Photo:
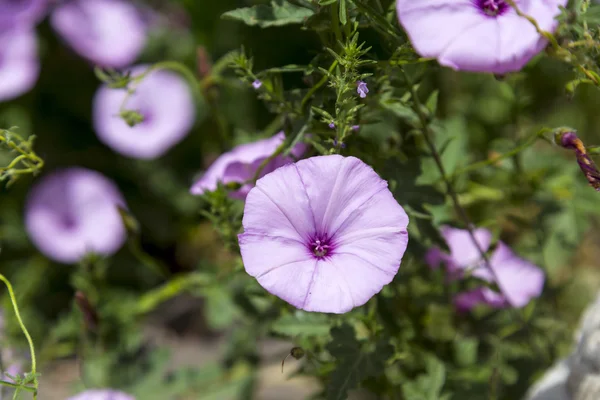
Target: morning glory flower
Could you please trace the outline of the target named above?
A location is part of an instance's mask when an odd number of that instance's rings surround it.
[[[192,185],[190,192],[195,195],[201,195],[208,191],[215,191],[219,182],[225,184],[234,182],[242,184],[241,188],[229,194],[234,198],[244,200],[253,186],[245,182],[253,178],[258,168],[268,157],[272,155],[285,140],[285,135],[283,131],[270,138],[238,146],[228,152],[221,155],[200,178]],[[262,170],[260,176],[261,177],[286,164],[293,162],[293,158],[280,155],[271,160]],[[292,149],[291,154],[298,159],[307,148],[303,143],[299,143]]]
[[[243,221],[244,232],[239,235],[239,243],[245,270],[259,282],[266,290],[298,308],[308,311],[335,313],[344,313],[365,303],[393,279],[397,272],[408,242],[408,216],[392,195],[385,181],[370,167],[357,158],[331,155],[314,157],[284,166],[258,180],[246,199]]]
[[[50,259],[64,263],[76,263],[88,253],[111,255],[121,247],[126,238],[126,231],[117,207],[126,207],[124,199],[115,184],[99,173],[88,169],[73,167],[56,171],[42,178],[29,193],[25,208],[25,224],[29,237],[37,248]]]
[[[40,69],[37,51],[37,41],[35,33],[31,28],[20,28],[0,31],[0,102],[10,100],[19,96],[32,89],[38,78]]]
[[[135,400],[134,397],[119,391],[108,389],[91,389],[83,392],[75,396],[69,398],[66,400]]]
[[[458,279],[468,274],[490,283],[496,283],[500,290],[499,294],[488,287],[481,287],[469,292],[459,294],[454,301],[459,309],[469,309],[478,304],[486,304],[493,307],[499,308],[508,306],[518,308],[524,307],[532,299],[540,295],[544,284],[544,273],[540,268],[528,261],[518,257],[505,243],[499,242],[489,258],[489,269],[485,263],[467,231],[445,226],[440,231],[450,250],[449,255],[438,248],[431,249],[426,256],[426,262],[434,268],[441,264],[445,265],[450,279]],[[474,236],[481,249],[486,252],[490,249],[492,233],[484,229],[475,229]]]
[[[81,56],[101,66],[119,68],[127,66],[133,63],[145,46],[147,34],[147,28],[137,8],[132,2],[120,0],[68,0],[59,4],[52,13],[50,17],[50,23],[57,33]]]
[[[120,154],[134,158],[151,159],[159,157],[186,137],[195,122],[196,112],[194,99],[186,81],[178,74],[164,70],[156,70],[149,73],[136,87],[135,93],[129,97],[125,104],[125,110],[132,110],[142,118],[140,122],[131,127],[120,115],[122,105],[127,93],[125,89],[111,89],[105,84],[98,90],[93,101],[93,117],[95,130],[98,137],[102,142]],[[132,76],[135,77],[145,72],[150,66],[138,66],[131,70]]]
[[[39,20],[43,18],[47,8],[48,0],[0,0],[0,32],[9,29],[32,28]]]
[[[357,84],[357,92],[361,98],[365,98],[369,92],[369,90],[366,83],[363,81],[358,81]]]
[[[397,14],[400,22],[406,31],[417,53],[424,57],[436,58],[440,64],[457,70],[502,74],[520,70],[529,60],[546,46],[547,40],[537,32],[533,24],[524,17],[520,17],[512,7],[504,0],[397,0]],[[560,14],[559,6],[565,6],[569,0],[516,0],[515,2],[521,11],[535,19],[542,30],[553,32],[558,23],[554,18]]]
[[[262,86],[262,82],[261,81],[257,79],[258,80],[255,80],[252,84],[253,88],[257,90]]]

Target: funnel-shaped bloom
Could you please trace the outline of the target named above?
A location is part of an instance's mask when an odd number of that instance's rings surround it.
[[[35,32],[29,28],[22,28],[0,31],[0,102],[9,100],[19,96],[28,91],[35,85],[39,74],[39,64],[37,52],[37,43]]]
[[[298,308],[308,311],[343,313],[364,304],[395,277],[408,242],[408,217],[377,173],[357,158],[331,155],[314,157],[284,166],[260,179],[247,196],[243,220],[244,233],[238,236],[244,267],[266,290]]]
[[[531,299],[539,296],[543,288],[545,278],[542,270],[528,261],[520,258],[512,252],[510,248],[502,242],[498,242],[489,259],[489,269],[467,231],[448,227],[442,227],[441,232],[449,247],[450,255],[437,248],[431,249],[426,256],[426,261],[431,267],[436,267],[441,263],[445,264],[450,278],[455,279],[461,277],[466,273],[488,282],[496,283],[501,292],[498,293],[486,287],[482,287],[469,292],[459,294],[455,300],[457,307],[461,309],[469,309],[478,304],[487,304],[493,307],[499,308],[508,306],[520,308],[528,304]],[[491,244],[491,233],[484,229],[475,229],[474,235],[482,251],[487,252]]]
[[[90,389],[68,399],[66,400],[135,400],[134,397],[119,391],[108,389]]]
[[[132,2],[120,0],[67,0],[56,7],[52,13],[50,19],[52,26],[67,43],[80,55],[101,66],[118,68],[127,66],[133,63],[146,44],[146,26],[140,14]]]
[[[55,172],[39,181],[29,194],[25,211],[25,222],[27,231],[31,239],[41,252],[53,260],[65,263],[75,263],[88,253],[110,255],[117,251],[125,241],[126,233],[118,207],[125,207],[125,202],[117,187],[109,180],[97,172],[82,168],[75,167]]]
[[[237,146],[229,152],[222,154],[210,167],[203,176],[192,185],[190,192],[196,195],[201,195],[207,191],[215,191],[219,182],[225,184],[234,182],[243,184],[240,189],[231,193],[232,198],[245,199],[252,186],[250,183],[243,183],[253,178],[257,170],[264,161],[275,152],[285,139],[285,135],[282,131],[270,138]],[[292,158],[279,155],[272,160],[261,170],[260,178],[286,164],[293,162]],[[307,146],[299,142],[290,153],[296,157],[300,157],[304,152]]]
[[[397,12],[400,23],[406,31],[417,53],[424,57],[437,58],[439,63],[457,70],[503,74],[508,72],[520,70],[529,60],[546,46],[547,41],[526,18],[519,16],[513,8],[504,0],[397,0]],[[514,0],[520,11],[536,20],[539,27],[545,31],[553,31],[557,25],[555,18],[560,12],[559,6],[565,6],[568,0]]]
[[[32,28],[44,15],[47,8],[48,0],[0,0],[0,31],[24,28]]]
[[[163,70],[156,70],[151,72],[136,86],[135,93],[129,97],[125,104],[125,108],[139,113],[144,120],[130,127],[119,115],[126,96],[126,89],[112,89],[105,85],[98,90],[93,101],[93,115],[95,130],[100,140],[117,152],[130,157],[144,159],[152,159],[162,155],[186,136],[194,125],[196,112],[194,98],[185,80],[175,73]],[[132,69],[132,76],[137,77],[150,67],[146,66],[138,66]]]

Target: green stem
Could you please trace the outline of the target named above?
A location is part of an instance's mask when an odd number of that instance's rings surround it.
[[[35,392],[36,389],[32,387],[26,386],[24,386],[1,380],[0,381],[0,386],[4,386],[8,387],[21,389],[32,392]]]
[[[0,280],[2,280],[6,286],[8,290],[9,295],[19,325],[28,342],[31,355],[31,373],[33,376],[34,382],[33,380],[34,387],[33,396],[34,400],[38,399],[37,398],[37,391],[38,385],[36,373],[37,365],[34,345],[31,337],[29,333],[22,320],[12,286],[5,276],[2,274],[0,274]]]
[[[311,96],[321,87],[328,81],[329,76],[325,75],[319,82],[312,87],[304,97],[301,103],[301,109],[304,109],[305,105],[309,101]],[[329,74],[331,74],[338,64],[338,60],[334,60],[334,62],[333,62],[328,70]]]
[[[332,5],[331,14],[332,29],[338,42],[343,42],[342,35],[340,27],[339,14],[339,5],[337,1]]]
[[[547,128],[543,128],[532,136],[526,139],[522,144],[507,152],[491,158],[471,164],[455,171],[451,176],[451,178],[491,165],[492,165],[504,159],[512,157],[518,154],[528,148],[532,145],[539,139],[544,137],[543,135],[548,132],[552,132],[552,129]]]

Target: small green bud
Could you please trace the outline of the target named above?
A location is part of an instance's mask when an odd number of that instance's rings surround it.
[[[137,111],[133,110],[124,110],[120,112],[119,116],[126,122],[128,126],[133,127],[138,124],[143,123],[144,119],[143,115]]]

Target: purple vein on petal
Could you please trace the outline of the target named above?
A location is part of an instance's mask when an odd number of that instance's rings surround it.
[[[308,195],[308,191],[300,172],[296,163],[292,164],[294,166],[299,178],[305,193],[307,200],[308,205],[312,218],[313,226],[313,228],[316,232],[317,228],[315,214],[312,207],[309,196]]]
[[[472,30],[476,28],[480,25],[484,24],[488,22],[487,20],[478,20],[477,22],[461,31],[461,32],[455,35],[452,39],[448,41],[448,44],[446,48],[441,52],[437,58],[439,59],[443,59],[447,53],[451,50],[457,39],[462,36],[465,35]],[[500,40],[499,38],[496,39]]]
[[[300,231],[294,224],[291,219],[288,215],[275,200],[272,199],[261,187],[257,186],[255,188],[259,190],[276,206],[285,217],[288,221],[292,227],[298,234],[300,237],[304,239],[303,235]]]
[[[367,238],[374,238],[380,235],[389,234],[405,234],[402,227],[380,227],[378,228],[371,228],[353,232],[341,236],[336,238],[336,244],[343,245],[347,245],[360,240]]]
[[[336,252],[336,256],[338,254],[343,255],[347,255],[355,257],[361,260],[370,265],[374,268],[382,272],[387,275],[390,275],[395,276],[394,272],[387,271],[383,269],[367,259],[361,256],[351,252],[345,251],[347,252]]]
[[[344,167],[344,163],[345,159],[343,159],[341,163],[340,167],[337,172],[333,187],[329,199],[327,203],[327,207],[323,215],[321,223],[321,227],[320,227],[323,231],[328,233],[329,225],[329,215],[331,207],[332,201],[334,198],[334,196],[338,190],[339,185],[338,183],[341,172]]]
[[[348,215],[342,222],[339,226],[330,236],[334,238],[337,233],[337,232],[341,230],[349,219],[355,215],[361,212],[364,206],[374,197],[382,191],[386,189],[387,189],[387,185],[384,185],[375,192],[364,201],[364,202],[359,205],[350,213]]]
[[[311,279],[307,288],[306,294],[301,307],[303,310],[306,306],[306,303],[311,292],[314,281],[315,275],[317,271],[317,267],[319,262],[319,260],[315,260],[315,263],[311,277]]]
[[[352,294],[352,291],[344,273],[344,271],[339,268],[338,267],[335,262],[331,261],[331,263],[338,272],[344,282],[345,282],[348,293],[352,302],[352,307],[356,307],[356,303]],[[341,290],[342,289],[340,284],[339,286]]]
[[[278,265],[265,271],[257,276],[256,277],[257,279],[261,278],[274,271],[286,266],[297,263],[303,262],[310,261],[310,259],[304,259],[302,260],[298,260],[290,262],[285,263],[280,265]]]
[[[304,247],[305,246],[305,242],[296,238],[293,238],[285,236],[277,236],[266,234],[259,232],[244,232],[240,234],[237,236],[243,240],[244,238],[249,236],[275,240],[278,241],[291,241],[299,244],[303,246]]]

